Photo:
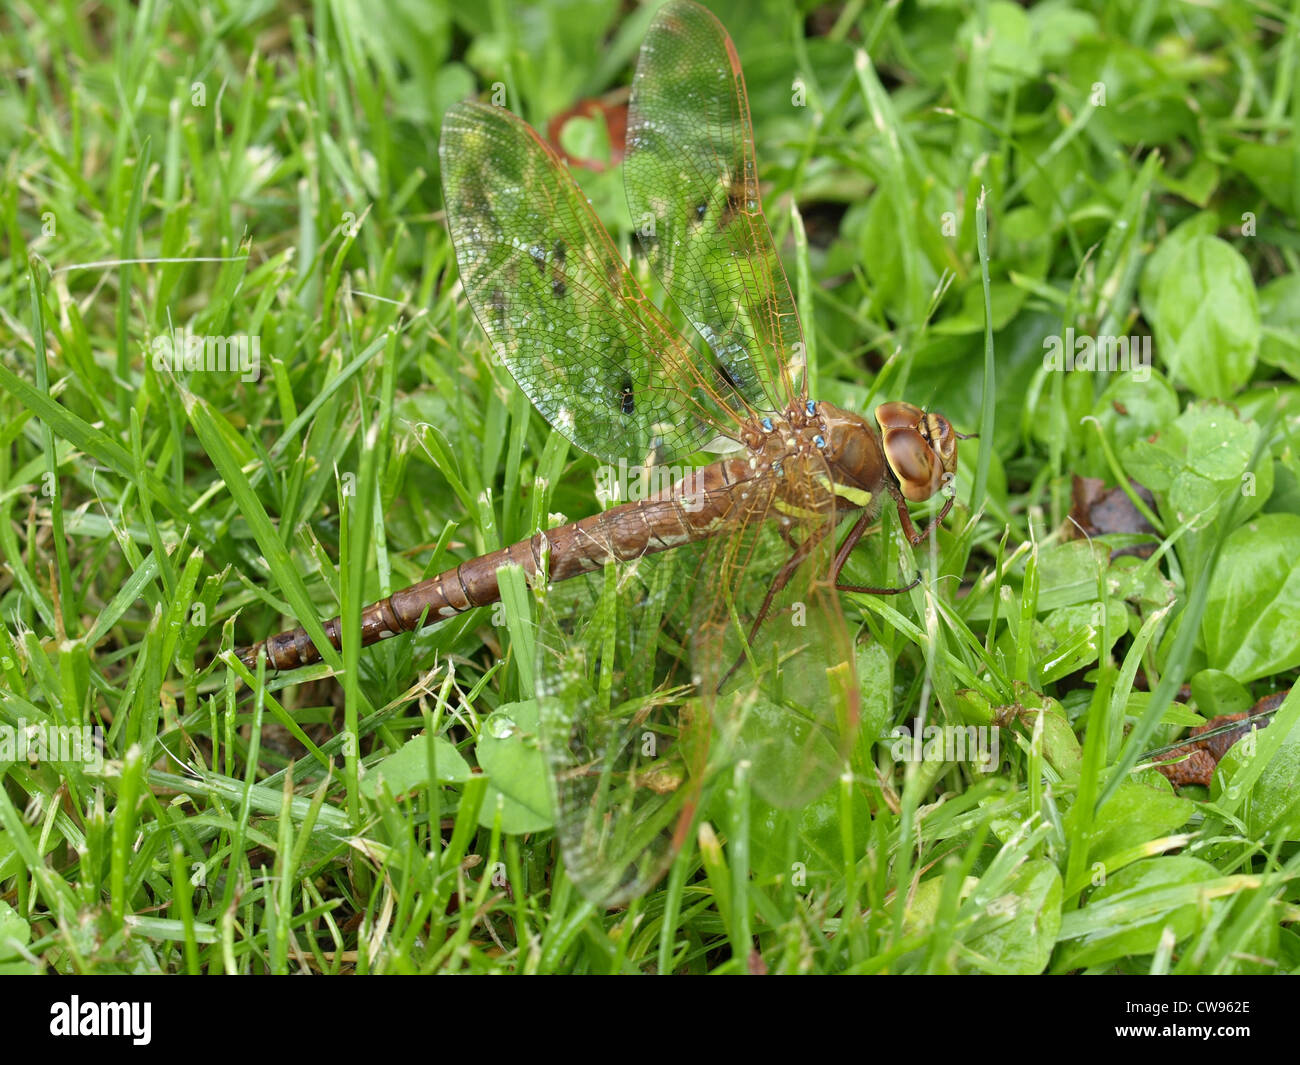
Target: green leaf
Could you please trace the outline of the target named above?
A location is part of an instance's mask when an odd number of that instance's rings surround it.
[[[1035,631],[1035,640],[1040,642],[1042,654],[1035,664],[1043,683],[1051,683],[1097,661],[1100,653],[1108,653],[1118,639],[1128,631],[1128,611],[1123,600],[1111,599],[1107,602],[1105,639],[1102,638],[1100,602],[1082,603],[1051,611],[1042,618],[1042,632]]]
[[[859,745],[866,745],[865,753],[869,752],[870,745],[886,734],[893,715],[892,697],[893,673],[893,661],[884,647],[874,641],[857,649],[856,662],[859,688],[861,695],[861,707]]]
[[[1300,840],[1300,727],[1293,727],[1276,753],[1260,773],[1243,808],[1248,833],[1251,837],[1263,839],[1273,837],[1294,841]],[[1248,734],[1230,748],[1218,765],[1212,795],[1216,796],[1226,789],[1232,788],[1234,779],[1248,761],[1256,756],[1257,737]]]
[[[1050,260],[1051,246],[1051,222],[1037,209],[1029,204],[1009,210],[1002,219],[997,232],[998,255],[1013,266],[1018,274],[1038,280],[1044,278]]]
[[[1042,742],[1043,755],[1047,762],[1065,781],[1077,781],[1082,767],[1082,748],[1061,705],[1056,699],[1028,690],[1018,683],[1017,688],[1020,703],[1029,709],[1035,709],[1043,713]],[[1026,716],[1022,724],[1031,731],[1037,727],[1032,716]]]
[[[1181,523],[1196,515],[1194,530],[1210,525],[1231,496],[1239,493],[1247,496],[1238,513],[1244,517],[1259,509],[1272,493],[1273,463],[1265,462],[1256,472],[1250,465],[1260,430],[1254,422],[1242,422],[1230,409],[1218,404],[1195,404],[1153,439],[1138,440],[1120,456],[1127,473],[1156,494],[1161,514]]]
[[[388,792],[395,797],[425,787],[429,782],[429,747],[427,735],[422,731],[410,739],[399,749],[368,768],[361,784],[361,792],[371,798],[376,798],[379,780],[383,780]],[[435,737],[436,780],[441,783],[462,783],[471,777],[471,769],[455,747],[442,737]]]
[[[1161,283],[1172,265],[1182,253],[1195,239],[1214,235],[1220,226],[1217,214],[1212,211],[1202,211],[1185,220],[1172,230],[1156,247],[1144,264],[1142,276],[1139,285],[1139,298],[1144,317],[1149,321],[1155,320],[1157,299]]]
[[[895,197],[889,189],[883,187],[866,204],[857,256],[876,291],[878,299],[897,317],[906,316],[908,265],[897,234],[905,222],[906,210],[895,202]],[[924,285],[933,284],[933,278],[928,272],[921,280]]]
[[[19,949],[30,941],[31,931],[27,921],[7,903],[0,901],[0,962],[10,962],[20,957]]]
[[[1193,675],[1189,682],[1193,700],[1201,714],[1207,719],[1215,716],[1240,712],[1248,710],[1254,701],[1249,691],[1233,677],[1219,669],[1204,669]]]
[[[1105,436],[1116,450],[1121,450],[1161,430],[1178,416],[1180,405],[1176,391],[1158,371],[1153,369],[1148,380],[1140,380],[1133,374],[1117,374],[1095,405],[1094,413],[1101,425]]]
[[[829,788],[798,812],[799,855],[806,867],[807,885],[815,888],[818,884],[817,877],[842,868],[844,860],[844,840],[845,798],[841,788]],[[774,819],[787,813],[775,809],[755,798],[753,802],[755,829],[751,843],[753,854],[752,863],[756,873],[761,870],[774,877],[790,875],[789,865],[776,866],[787,857],[784,839],[767,831],[778,824]],[[855,786],[849,790],[847,801],[852,821],[852,851],[861,855],[869,845],[872,810],[865,789]]]
[[[1025,10],[1029,18],[1036,40],[1036,44],[1044,59],[1060,60],[1068,57],[1076,47],[1080,38],[1097,36],[1098,24],[1096,16],[1064,4],[1041,4],[1028,6]]]
[[[935,336],[980,333],[985,327],[984,293],[981,287],[973,284],[962,290],[961,307],[956,313],[946,316],[931,327],[931,331]],[[1009,282],[993,281],[990,286],[991,323],[994,329],[1002,329],[1013,319],[1026,301],[1027,293],[1019,287]]]
[[[1043,591],[1039,599],[1040,612],[1078,604],[1090,604],[1096,600],[1099,572],[1104,571],[1108,564],[1109,549],[1085,539],[1046,545],[1039,553],[1039,582]]]
[[[1190,856],[1180,855],[1143,860],[1116,872],[1091,897],[1084,908],[1065,914],[1060,933],[1061,940],[1079,940],[1065,951],[1059,965],[1067,969],[1098,965],[1123,957],[1153,953],[1167,928],[1171,930],[1176,942],[1184,940],[1209,922],[1212,913],[1199,886],[1220,878],[1217,870],[1207,862]]]
[[[1244,683],[1300,666],[1300,516],[1289,514],[1264,514],[1234,531],[1226,541],[1212,582],[1201,632],[1210,665],[1223,670]]]
[[[491,783],[479,814],[480,826],[491,828],[500,806],[502,831],[511,835],[544,830],[553,826],[552,808],[545,761],[539,745],[539,711],[536,699],[502,705],[484,721],[476,749],[479,766],[489,776]]]
[[[1294,166],[1295,148],[1291,143],[1284,141],[1273,144],[1250,142],[1239,144],[1232,156],[1232,164],[1257,187],[1268,201],[1288,214],[1293,216],[1300,207],[1296,200],[1294,180]]]
[[[1284,370],[1294,379],[1300,380],[1300,273],[1292,273],[1273,279],[1258,292],[1263,332],[1259,354],[1261,361]]]
[[[973,967],[985,972],[1000,974],[1038,974],[1046,968],[1061,927],[1062,880],[1056,865],[1047,859],[1037,859],[1025,863],[1017,872],[1007,893],[987,908],[1010,918],[991,930],[972,937],[965,945],[974,962]]]
[[[1268,503],[1268,510],[1272,512],[1285,512],[1300,515],[1300,455],[1292,451],[1282,456],[1274,465],[1275,487]]]
[[[1229,398],[1249,380],[1256,363],[1261,334],[1258,298],[1250,269],[1244,258],[1228,243],[1213,237],[1199,237],[1190,242],[1174,261],[1160,283],[1155,306],[1157,349],[1173,378],[1203,397]]]
[[[1041,68],[1033,26],[1024,8],[1006,0],[996,0],[988,5],[984,16],[987,20],[987,27],[982,26],[973,15],[959,31],[959,38],[966,47],[971,47],[974,36],[983,33],[987,39],[988,88],[999,93],[1012,90],[1023,81],[1037,77]]]
[[[1089,842],[1089,863],[1105,862],[1108,856],[1116,855],[1151,840],[1166,836],[1186,823],[1195,809],[1192,800],[1174,794],[1171,786],[1164,777],[1152,771],[1124,782],[1098,811],[1094,812],[1077,805],[1071,808],[1067,818],[1072,822],[1082,818],[1089,822],[1086,832]]]
[[[1199,207],[1205,207],[1217,187],[1220,176],[1219,168],[1210,160],[1202,156],[1197,156],[1183,173],[1177,176],[1166,173],[1161,176],[1161,183],[1171,191]]]

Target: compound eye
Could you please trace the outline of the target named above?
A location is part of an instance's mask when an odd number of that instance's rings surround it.
[[[920,502],[930,498],[939,488],[942,482],[943,470],[942,461],[924,437],[914,428],[885,429],[883,440],[887,460],[899,483],[900,489],[905,498],[914,502]]]
[[[877,406],[874,413],[876,419],[882,430],[915,428],[919,427],[925,418],[925,413],[919,408],[910,403],[902,402],[888,402]]]

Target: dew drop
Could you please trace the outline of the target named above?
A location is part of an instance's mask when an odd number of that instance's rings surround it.
[[[516,722],[507,715],[494,715],[487,723],[489,734],[495,739],[506,739],[513,735],[517,729]]]

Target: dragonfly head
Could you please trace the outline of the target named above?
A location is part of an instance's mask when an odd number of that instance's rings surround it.
[[[957,435],[945,417],[904,402],[889,402],[875,408],[875,417],[881,428],[886,459],[904,497],[913,503],[927,500],[940,489],[949,475],[955,475],[957,464]]]

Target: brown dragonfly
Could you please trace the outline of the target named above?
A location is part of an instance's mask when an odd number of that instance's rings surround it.
[[[636,478],[681,462],[685,475],[658,490],[471,560],[371,605],[362,613],[362,642],[368,644],[499,601],[498,569],[514,563],[540,588],[536,696],[567,873],[587,896],[608,903],[637,894],[658,878],[678,851],[696,814],[702,783],[724,765],[738,768],[761,796],[783,806],[807,801],[843,770],[859,716],[854,652],[836,590],[886,594],[907,590],[840,584],[841,569],[886,502],[894,506],[908,540],[918,545],[948,513],[953,495],[924,532],[914,528],[906,503],[930,499],[954,476],[960,437],[943,416],[902,402],[884,403],[869,420],[806,395],[801,328],[790,287],[762,213],[746,91],[735,47],[717,18],[695,3],[677,0],[660,9],[642,46],[629,104],[624,186],[642,251],[666,294],[663,309],[646,296],[575,181],[536,132],[505,108],[465,102],[447,112],[439,145],[446,210],[465,295],[498,355],[545,420],[574,445]],[[271,668],[288,669],[321,660],[305,629],[297,628],[236,652],[250,668],[263,653]],[[339,647],[341,620],[325,623],[326,636]],[[856,519],[837,546],[837,529],[846,516]],[[671,315],[698,334],[689,341]]]

